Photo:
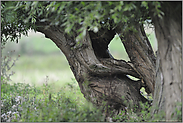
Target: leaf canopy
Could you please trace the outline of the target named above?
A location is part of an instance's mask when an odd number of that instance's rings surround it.
[[[22,35],[27,35],[28,30],[32,29],[36,31],[37,27],[37,23],[45,23],[48,25],[44,28],[51,26],[59,26],[64,32],[72,35],[75,31],[80,37],[84,35],[85,30],[91,30],[95,32],[99,31],[100,28],[104,28],[113,29],[120,25],[121,29],[124,31],[131,29],[135,23],[143,23],[147,20],[151,20],[149,13],[152,12],[156,15],[161,17],[164,13],[160,10],[161,6],[161,2],[153,1],[155,2],[147,2],[143,1],[135,2],[136,1],[131,2],[125,1],[84,1],[10,1],[1,1],[1,31],[2,29],[1,38],[1,42],[4,43],[9,39],[12,41],[17,41],[18,43],[18,38]],[[149,10],[149,6],[154,9]]]

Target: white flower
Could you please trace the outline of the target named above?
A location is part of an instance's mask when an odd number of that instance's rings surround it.
[[[17,96],[15,99],[16,103],[17,102],[21,99],[21,96]]]
[[[13,112],[10,111],[6,113],[8,114],[9,115]]]
[[[13,105],[12,107],[13,109],[16,108],[16,105]]]
[[[1,115],[1,117],[5,117],[7,115],[5,113]]]
[[[11,114],[15,115],[13,114],[17,114],[18,116],[19,112],[14,112]]]

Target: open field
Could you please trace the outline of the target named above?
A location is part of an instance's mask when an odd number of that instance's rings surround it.
[[[74,77],[70,69],[66,59],[62,56],[62,57],[59,55],[41,55],[37,56],[26,56],[20,57],[18,61],[17,60],[16,65],[12,70],[16,73],[12,77],[13,82],[20,82],[25,83],[34,84],[38,86],[41,85],[47,81],[50,85],[51,84],[55,85],[55,87],[58,87],[66,83],[72,82],[72,80]]]

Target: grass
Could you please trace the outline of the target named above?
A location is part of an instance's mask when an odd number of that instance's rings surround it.
[[[72,79],[74,79],[74,76],[69,68],[67,61],[64,56],[60,55],[40,55],[30,56],[24,55],[19,58],[19,59],[15,64],[15,65],[12,70],[13,71],[16,73],[11,77],[12,83],[26,83],[37,86],[41,86],[46,81],[54,86],[56,90],[63,85],[67,83],[72,82]]]

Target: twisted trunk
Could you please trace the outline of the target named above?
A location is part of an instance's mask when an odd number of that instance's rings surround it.
[[[141,102],[149,101],[140,94],[140,90],[143,85],[142,81],[136,81],[132,80],[125,75],[130,75],[137,78],[141,78],[141,76],[130,64],[123,60],[118,60],[111,58],[108,49],[108,45],[113,38],[115,34],[115,30],[102,29],[97,33],[89,32],[87,31],[85,37],[77,43],[75,40],[75,37],[72,37],[66,34],[57,27],[50,27],[45,29],[43,24],[37,23],[38,25],[42,25],[38,29],[38,31],[44,33],[46,37],[50,38],[60,49],[65,55],[67,59],[71,69],[77,81],[81,91],[86,99],[90,101],[97,106],[102,106],[107,116],[111,115],[111,111],[115,111],[112,113],[118,113],[119,110],[124,109],[128,106],[129,102],[132,102],[132,105],[137,105]]]

